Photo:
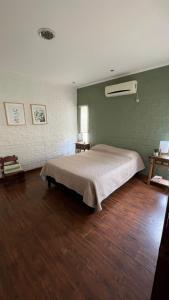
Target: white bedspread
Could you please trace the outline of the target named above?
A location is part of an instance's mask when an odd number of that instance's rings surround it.
[[[140,156],[137,152],[109,146],[105,145],[95,145],[90,151],[82,152],[78,154],[70,156],[66,156],[48,161],[43,168],[41,172],[41,176],[52,176],[56,181],[77,192],[83,196],[83,200],[88,206],[96,208],[101,211],[101,202],[113,192],[131,178],[136,173],[144,168],[143,162]]]

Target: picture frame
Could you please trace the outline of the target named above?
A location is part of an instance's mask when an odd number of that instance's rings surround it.
[[[31,104],[32,121],[33,124],[36,125],[40,125],[47,124],[47,114],[46,105],[38,104]]]
[[[25,116],[25,112],[24,105],[23,103],[9,102],[4,102],[5,113],[6,117],[7,125],[10,126],[18,126],[25,125],[26,123]]]

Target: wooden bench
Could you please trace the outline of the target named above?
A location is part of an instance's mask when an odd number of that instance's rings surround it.
[[[0,157],[0,166],[2,175],[2,179],[5,184],[10,183],[15,180],[16,181],[25,179],[24,178],[24,173],[25,173],[23,169],[19,167],[18,158],[17,156],[13,155],[12,156]],[[11,167],[11,170],[7,172],[5,170],[8,165],[10,169]],[[15,165],[17,165],[18,163],[18,168],[16,167],[15,169]],[[13,169],[12,167],[13,165]]]

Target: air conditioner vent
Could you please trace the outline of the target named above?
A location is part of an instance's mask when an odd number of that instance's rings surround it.
[[[118,84],[105,87],[105,96],[108,97],[112,97],[124,95],[135,94],[137,91],[137,81],[135,80],[133,81],[131,81]]]

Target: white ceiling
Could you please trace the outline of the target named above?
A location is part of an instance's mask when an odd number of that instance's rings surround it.
[[[0,71],[21,73],[56,84],[72,84],[72,81],[76,81],[78,86],[87,85],[88,83],[100,81],[112,77],[169,64],[169,0],[0,0]],[[41,27],[50,27],[55,31],[56,35],[55,39],[50,41],[43,40],[38,36],[37,31]],[[109,70],[112,68],[116,70],[112,75]]]

